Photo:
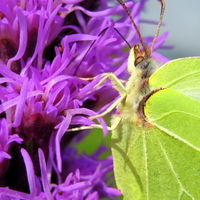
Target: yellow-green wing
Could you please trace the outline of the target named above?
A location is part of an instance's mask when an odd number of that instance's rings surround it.
[[[170,61],[165,64],[160,68],[149,78],[149,83],[151,91],[152,90],[159,88],[170,88],[174,90],[178,91],[198,101],[200,101],[200,57],[189,57],[187,58],[183,58],[177,59]]]
[[[114,159],[114,164],[115,176],[118,187],[121,191],[125,199],[142,200],[179,200],[200,199],[200,116],[200,103],[176,91],[169,89],[164,89],[155,93],[148,99],[144,108],[144,112],[147,117],[147,122],[143,123],[139,122],[135,124],[130,119],[126,119],[121,118],[117,127],[113,130],[112,139],[112,151]],[[115,121],[121,116],[114,116]]]

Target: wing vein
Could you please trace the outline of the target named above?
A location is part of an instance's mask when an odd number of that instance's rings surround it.
[[[146,135],[144,132],[143,137],[144,149],[144,153],[146,168],[146,188],[147,200],[149,200],[149,184],[148,169],[148,156],[147,147],[146,143],[147,143],[146,139]]]
[[[126,155],[127,158],[131,149],[136,143],[138,139],[140,136],[140,134],[138,134],[137,137],[136,136],[134,140],[128,148]]]
[[[175,83],[180,81],[181,80],[186,78],[187,77],[191,76],[195,74],[195,75],[200,73],[199,71],[194,71],[194,72],[186,74],[185,75],[180,77],[181,78],[176,78],[176,79],[170,82],[167,82],[169,83],[165,85],[165,87],[169,87],[175,85]],[[192,78],[191,80],[193,80]]]
[[[183,191],[190,197],[193,199],[195,198],[193,197],[192,196],[192,195],[187,192],[187,191],[182,184],[180,180],[180,178],[176,172],[175,171],[172,163],[167,154],[167,152],[166,152],[158,138],[156,137],[157,140],[161,148],[166,159],[167,160],[170,167],[172,171],[172,172],[174,175],[177,181],[180,186],[180,187],[182,190],[180,193],[180,198],[181,196]]]
[[[182,138],[171,132],[167,129],[163,128],[164,127],[157,125],[159,124],[153,124],[162,131],[166,133],[170,136],[184,143],[192,148],[197,151],[200,152],[200,148],[195,147],[195,146]]]
[[[169,115],[173,113],[182,113],[196,118],[200,119],[200,117],[196,115],[189,113],[178,110],[172,110],[174,111],[163,113],[165,114],[161,115],[161,117],[155,119],[154,117],[154,120],[149,120],[150,123],[154,123],[154,122],[159,120],[163,118],[168,116]]]

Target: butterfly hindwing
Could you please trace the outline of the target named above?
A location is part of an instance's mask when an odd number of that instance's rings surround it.
[[[115,177],[119,188],[124,195],[124,199],[133,199],[138,200],[142,199],[157,200],[161,199],[165,200],[172,199],[199,199],[200,171],[200,136],[199,132],[200,128],[200,103],[176,91],[169,89],[164,89],[155,93],[149,98],[144,106],[144,111],[147,122],[142,126],[138,121],[138,124],[131,122],[131,118],[123,119],[123,114],[115,117],[120,118],[118,126],[113,130],[112,139],[112,151],[114,158]]]

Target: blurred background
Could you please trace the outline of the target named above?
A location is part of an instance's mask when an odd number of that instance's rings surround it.
[[[159,53],[170,59],[192,56],[200,56],[200,0],[189,0],[191,1],[185,0],[165,0],[166,9],[165,10],[163,21],[164,26],[161,27],[160,33],[168,31],[169,33],[168,37],[165,44],[174,46],[174,48],[169,50],[158,50]],[[159,20],[160,7],[160,3],[156,0],[149,0],[145,6],[145,11],[141,14],[141,19],[147,19],[157,21]],[[141,32],[143,36],[154,35],[156,26],[149,25],[145,24],[141,24]]]

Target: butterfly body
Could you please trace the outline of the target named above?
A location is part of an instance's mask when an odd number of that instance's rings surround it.
[[[137,64],[137,66],[134,65],[135,61],[138,57],[137,58],[137,53],[135,56],[135,48],[139,49],[138,48],[137,44],[131,49],[128,61],[128,70],[130,74],[130,77],[126,84],[125,89],[126,87],[126,98],[118,105],[117,110],[120,114],[121,115],[123,115],[123,118],[128,119],[134,120],[136,122],[140,117],[138,111],[139,104],[144,96],[151,92],[148,84],[148,80],[151,75],[161,66],[161,63],[159,63],[153,58],[149,56],[145,58],[146,54],[143,55],[143,57],[139,57],[140,60],[143,60]]]

